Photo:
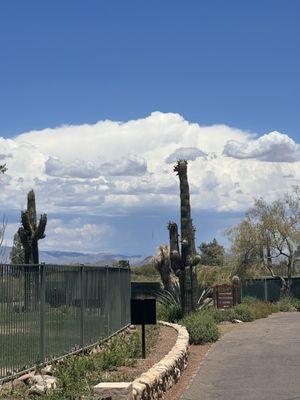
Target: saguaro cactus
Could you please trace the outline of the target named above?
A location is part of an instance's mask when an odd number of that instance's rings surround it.
[[[199,262],[200,258],[196,253],[195,240],[195,230],[192,223],[191,212],[189,187],[187,173],[187,160],[179,160],[174,168],[174,172],[176,172],[179,177],[180,185],[180,203],[181,225],[181,252],[179,248],[178,235],[178,228],[176,222],[170,222],[168,226],[170,242],[170,256],[171,268],[179,278],[181,293],[182,310],[184,314],[188,311],[193,310],[196,302],[197,278],[193,267]],[[186,272],[188,266],[188,275]]]
[[[27,196],[27,210],[21,212],[21,219],[22,227],[19,228],[18,232],[25,254],[25,264],[39,264],[38,240],[45,238],[45,230],[47,222],[47,214],[41,214],[38,224],[37,221],[35,195],[32,189]]]
[[[45,230],[47,222],[47,214],[42,214],[37,225],[35,195],[32,189],[27,196],[27,210],[21,212],[21,220],[22,226],[17,230],[24,250],[24,264],[39,264],[38,240],[45,238]],[[37,269],[31,266],[25,266],[24,287],[24,305],[26,312],[37,307],[39,294],[39,275]]]

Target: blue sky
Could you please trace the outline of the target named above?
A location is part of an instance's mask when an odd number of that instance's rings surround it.
[[[69,0],[33,1],[12,0],[0,2],[0,46],[1,52],[0,79],[0,131],[3,136],[9,136],[28,130],[55,126],[66,123],[91,123],[102,119],[125,120],[147,116],[151,111],[178,112],[190,121],[206,124],[224,123],[260,133],[276,130],[282,131],[297,139],[300,114],[296,111],[300,96],[299,77],[300,64],[299,49],[300,26],[298,18],[300,10],[300,2],[271,0],[244,2],[236,0],[222,1],[135,1]]]
[[[80,235],[93,231],[91,220],[105,221],[102,232],[107,228],[109,240],[89,246],[83,241],[79,250],[95,251],[100,248],[124,251],[132,245],[132,252],[150,253],[165,237],[165,224],[178,210],[178,204],[167,197],[176,194],[162,186],[156,211],[152,211],[151,201],[142,195],[156,196],[150,184],[160,160],[158,148],[155,156],[145,148],[136,150],[127,158],[129,151],[104,158],[111,148],[108,142],[102,160],[80,154],[80,146],[73,149],[73,154],[66,155],[53,145],[47,134],[29,132],[64,126],[96,126],[98,121],[111,120],[110,130],[114,130],[113,121],[147,121],[152,112],[157,111],[144,138],[150,142],[155,129],[162,129],[161,135],[175,124],[181,139],[175,140],[169,152],[185,147],[196,147],[209,154],[210,164],[205,164],[206,176],[199,182],[195,171],[191,181],[206,200],[202,204],[195,188],[195,218],[201,227],[201,240],[207,240],[216,235],[221,240],[229,219],[237,221],[249,204],[251,196],[263,195],[272,199],[297,181],[299,129],[300,119],[298,108],[300,93],[299,17],[300,3],[295,1],[264,0],[244,2],[235,0],[221,1],[137,1],[65,0],[37,1],[9,0],[0,3],[0,136],[26,142],[40,149],[31,160],[41,171],[24,171],[24,178],[20,172],[24,166],[21,160],[24,149],[15,154],[11,143],[3,142],[1,154],[7,153],[11,181],[2,183],[15,190],[18,178],[18,193],[10,192],[16,201],[9,203],[6,197],[0,199],[3,210],[11,219],[11,231],[15,230],[20,206],[24,206],[24,194],[31,186],[40,192],[40,203],[55,219],[49,234],[52,249],[61,243],[62,226],[67,220],[70,240],[65,247],[73,250],[80,245],[71,235],[77,220],[77,228],[89,225]],[[109,168],[102,163],[114,163],[120,156],[127,168],[129,164],[140,169],[122,182],[120,172],[107,172],[106,182],[95,184],[95,176],[75,176],[75,160],[90,162],[88,168]],[[194,123],[204,126],[225,125],[228,129],[225,134],[221,129],[199,132],[199,138],[206,134],[224,141],[222,149],[205,139],[188,139],[183,126]],[[232,178],[222,175],[218,164],[213,162],[212,153],[222,156],[224,147],[225,156],[238,164],[236,170],[245,172]],[[264,179],[259,186],[247,181],[246,173],[256,177],[266,170],[270,180],[279,174],[291,180],[286,184],[279,181],[268,191]],[[91,208],[99,186],[108,195],[103,209]],[[66,195],[71,204],[56,207],[59,189],[65,186],[68,178],[68,184],[59,196]],[[79,204],[87,190],[94,191],[90,196],[90,205],[86,208]],[[108,208],[109,201],[116,207],[126,222],[120,223],[112,210]],[[246,157],[238,145],[225,145],[230,140],[247,143]],[[265,141],[256,141],[273,130],[288,136],[268,136]],[[277,160],[281,147],[294,157]],[[190,169],[202,168],[199,161],[191,160]],[[55,137],[58,142],[67,134],[61,129]],[[75,132],[85,141],[86,130]],[[114,133],[111,140],[118,146],[118,134]],[[160,213],[165,204],[171,215]],[[224,158],[226,166],[221,171],[234,167]],[[176,115],[181,115],[185,122],[179,124]],[[216,187],[214,200],[208,197]],[[115,188],[122,185],[122,195]],[[236,195],[248,197],[237,200]],[[131,134],[130,122],[126,131]],[[279,150],[272,145],[279,142]],[[64,175],[56,171],[64,168]],[[128,240],[121,244],[125,234]],[[249,131],[256,135],[248,138]],[[83,190],[79,195],[79,182]],[[166,115],[173,115],[165,122]],[[175,186],[175,177],[170,177]],[[240,129],[239,135],[233,128]],[[75,200],[71,193],[77,193]]]

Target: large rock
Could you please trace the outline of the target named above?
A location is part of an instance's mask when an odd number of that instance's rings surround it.
[[[45,367],[41,369],[41,374],[44,375],[51,375],[52,373],[52,365],[46,365]]]
[[[100,383],[93,387],[93,395],[94,399],[105,399],[107,398],[111,400],[131,400],[133,399],[132,390],[132,383],[130,382],[103,382],[105,383]]]
[[[34,385],[28,390],[28,394],[33,395],[41,395],[45,393],[46,392],[46,388],[45,385],[41,384],[36,384]]]

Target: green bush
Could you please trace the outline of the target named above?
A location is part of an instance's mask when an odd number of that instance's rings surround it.
[[[252,311],[255,319],[264,318],[277,311],[277,307],[271,303],[260,301],[258,301],[250,305]]]
[[[212,316],[214,320],[218,323],[225,321],[232,321],[234,318],[234,313],[233,309],[219,309],[215,307],[211,307],[208,311],[208,313]]]
[[[240,303],[242,304],[239,304],[233,308],[233,314],[234,318],[232,319],[236,319],[246,322],[254,321],[255,317],[254,313],[251,307],[247,304]]]
[[[172,323],[177,321],[182,318],[182,316],[181,307],[177,304],[165,304],[157,303],[157,319]]]
[[[298,299],[292,297],[286,296],[284,297],[282,297],[277,304],[278,304],[279,311],[286,312],[298,310],[300,303]]]
[[[260,301],[255,297],[250,296],[246,296],[242,299],[242,303],[245,304],[251,305],[256,303]]]
[[[190,335],[190,339],[191,343],[198,344],[202,344],[216,341],[219,337],[219,332],[218,327],[213,317],[209,313],[204,311],[200,312],[199,311],[190,314],[181,320],[180,323],[186,327]]]

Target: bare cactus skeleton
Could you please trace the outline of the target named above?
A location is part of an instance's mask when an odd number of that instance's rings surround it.
[[[171,271],[170,264],[169,254],[169,250],[168,246],[159,246],[159,251],[157,255],[153,259],[155,268],[157,269],[160,274],[164,289],[164,290],[171,291],[172,289]]]

